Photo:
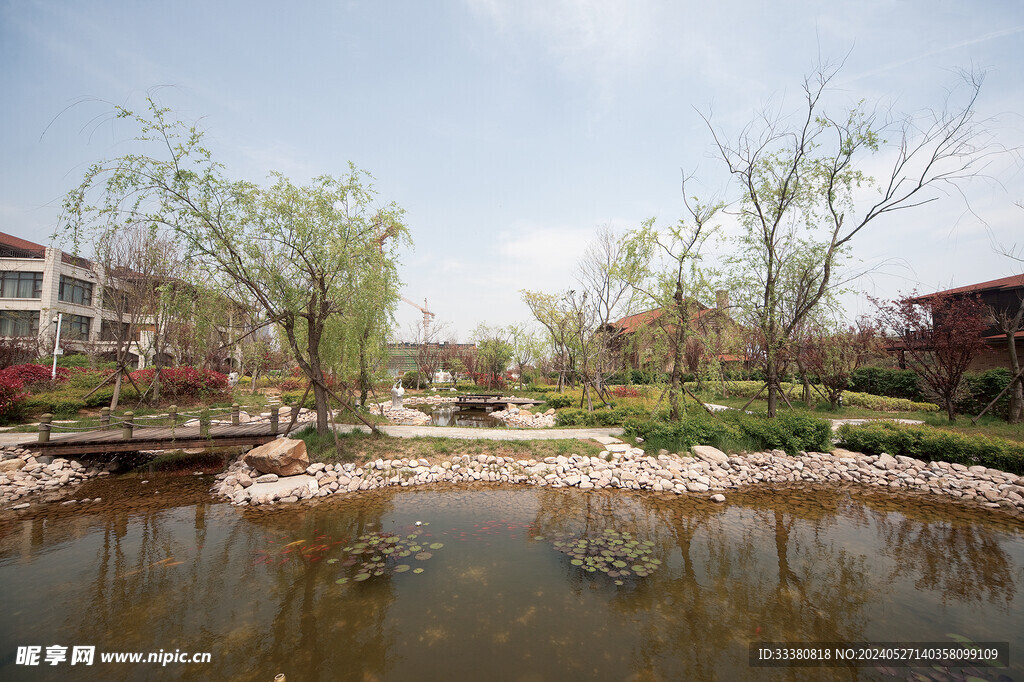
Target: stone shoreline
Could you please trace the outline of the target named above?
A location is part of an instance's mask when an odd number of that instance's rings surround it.
[[[1024,513],[1024,477],[985,467],[923,461],[903,456],[867,455],[838,449],[832,453],[803,453],[793,458],[780,450],[729,456],[712,448],[697,446],[693,458],[662,452],[655,457],[614,438],[604,438],[606,450],[596,457],[573,455],[534,460],[481,455],[458,455],[432,462],[425,459],[378,460],[361,465],[313,463],[300,476],[261,475],[239,459],[217,477],[211,493],[238,506],[283,503],[388,487],[405,487],[441,483],[497,482],[559,488],[644,490],[677,494],[706,494],[719,503],[725,500],[724,493],[748,485],[779,483],[851,483],[889,490],[923,492],[974,503],[987,507]]]
[[[34,494],[61,492],[62,488],[73,486],[95,477],[109,475],[115,465],[83,464],[75,460],[45,456],[34,456],[32,452],[26,449],[15,447],[0,448],[0,505],[16,504],[7,508],[15,510],[26,508],[31,505],[27,502],[16,503],[20,500]],[[70,504],[100,501],[97,497],[95,500],[66,501],[61,504]]]

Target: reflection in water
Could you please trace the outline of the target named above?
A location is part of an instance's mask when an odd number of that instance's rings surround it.
[[[108,500],[118,485],[132,498],[73,513],[62,507],[30,519],[0,518],[0,578],[7,615],[0,623],[0,678],[73,679],[77,669],[15,666],[17,645],[95,645],[98,651],[211,651],[212,664],[193,666],[96,665],[84,679],[270,679],[280,671],[292,679],[742,679],[878,679],[879,670],[748,668],[747,647],[750,641],[948,641],[950,633],[978,640],[1010,641],[1011,654],[1024,650],[1024,604],[1018,592],[1024,577],[1024,531],[1008,516],[976,516],[962,508],[911,498],[830,488],[782,488],[732,493],[726,506],[686,497],[548,489],[448,488],[373,492],[312,505],[247,510],[209,503],[202,480],[153,478],[161,494],[126,480],[97,483]],[[356,569],[343,564],[345,544],[371,531],[409,535],[416,528],[426,543],[444,543],[421,573],[387,574],[358,583],[336,584]],[[587,573],[551,544],[555,535],[589,539],[612,536],[608,530],[651,543],[648,556],[661,562],[652,574],[617,585],[604,572]],[[1010,675],[1019,679],[1024,668],[1012,657]]]
[[[502,422],[491,416],[489,412],[482,409],[476,409],[460,408],[450,404],[443,404],[430,407],[424,406],[412,406],[427,413],[430,418],[429,424],[436,426],[480,427],[489,428],[499,428],[505,426]]]

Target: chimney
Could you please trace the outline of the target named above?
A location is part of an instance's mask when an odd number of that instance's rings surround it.
[[[722,310],[729,308],[729,299],[728,290],[724,289],[720,289],[716,291],[716,305],[717,309]]]

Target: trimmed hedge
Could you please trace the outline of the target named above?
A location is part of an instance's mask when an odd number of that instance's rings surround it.
[[[1018,474],[1024,474],[1024,443],[977,435],[968,435],[928,427],[906,426],[890,422],[878,422],[864,425],[843,424],[838,431],[841,446],[851,450],[872,454],[902,455],[928,461],[943,461],[962,464],[967,466],[980,465]]]
[[[924,396],[919,385],[917,374],[911,370],[905,370],[876,367],[864,367],[854,370],[851,374],[851,382],[850,387],[852,391],[894,398],[900,398],[920,402],[924,400]]]
[[[552,408],[557,409],[570,407],[574,402],[574,400],[570,395],[558,394],[547,398],[546,403],[548,408]]]
[[[739,445],[759,450],[781,449],[792,455],[802,451],[826,452],[831,450],[831,426],[827,420],[815,417],[785,414],[772,419],[757,415],[749,415],[733,411],[720,413],[717,419],[705,414],[696,414],[676,422],[635,418],[627,419],[623,424],[625,432],[630,435],[641,437],[653,447],[661,447],[683,453],[694,445],[706,444],[725,449],[733,450]]]
[[[649,415],[645,408],[630,406],[625,406],[611,409],[598,408],[593,411],[575,408],[566,408],[559,410],[556,414],[556,425],[561,426],[609,426],[623,424],[627,419]]]
[[[913,411],[935,412],[939,411],[939,407],[935,404],[924,402],[915,402],[905,399],[888,397],[851,391],[844,391],[842,396],[844,405],[886,412]],[[750,381],[727,382],[727,387],[734,395],[748,398],[753,396],[764,386],[764,382]],[[802,392],[802,385],[784,382],[780,385],[791,401],[799,399]],[[767,393],[762,393],[763,398]]]

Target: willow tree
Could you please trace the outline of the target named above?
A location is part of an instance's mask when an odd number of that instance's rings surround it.
[[[854,239],[869,225],[890,214],[937,200],[936,189],[953,188],[976,175],[990,156],[1001,151],[992,144],[986,124],[975,119],[975,104],[983,78],[966,73],[963,89],[952,92],[943,109],[890,122],[862,104],[831,114],[824,100],[838,69],[823,66],[803,83],[803,107],[794,119],[766,111],[731,141],[711,126],[717,154],[741,189],[738,217],[744,229],[729,260],[733,267],[736,299],[763,338],[769,416],[775,416],[781,371],[789,342],[810,314],[837,285],[837,277]],[[863,170],[867,164],[882,164],[880,174],[872,179]],[[858,190],[873,186],[874,195]],[[964,93],[958,104],[953,97]]]
[[[321,176],[302,187],[275,173],[269,186],[229,180],[204,144],[201,130],[173,118],[169,110],[150,101],[145,115],[117,107],[116,116],[136,128],[135,151],[91,166],[80,185],[65,196],[66,228],[77,242],[83,230],[142,224],[181,243],[188,260],[203,269],[224,295],[243,304],[253,300],[280,329],[314,393],[318,432],[326,433],[329,421],[329,389],[320,348],[332,342],[327,333],[332,320],[353,320],[360,306],[388,306],[389,290],[382,289],[376,301],[360,294],[361,272],[395,268],[395,243],[408,235],[402,220],[403,212],[394,202],[380,207],[369,175],[351,164],[342,177]]]
[[[671,366],[668,392],[671,420],[679,420],[685,413],[683,374],[687,349],[698,333],[693,320],[702,309],[698,298],[708,295],[712,289],[707,280],[707,272],[700,267],[701,252],[707,240],[715,234],[717,227],[711,224],[721,207],[718,203],[703,204],[697,199],[685,199],[691,218],[662,230],[656,228],[652,219],[630,234],[626,243],[624,263],[634,274],[630,277],[632,284],[650,309],[657,312],[650,317],[650,325],[661,347],[666,348]]]

